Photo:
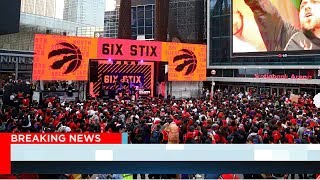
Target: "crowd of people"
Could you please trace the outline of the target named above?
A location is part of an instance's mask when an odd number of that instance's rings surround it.
[[[59,132],[63,133],[72,132],[81,133],[88,132],[92,133],[125,132],[129,134],[128,142],[135,144],[152,144],[159,143],[164,144],[168,143],[173,144],[177,143],[194,144],[320,144],[320,114],[313,104],[312,97],[302,93],[300,98],[294,101],[290,99],[290,92],[279,96],[267,94],[257,94],[249,92],[241,92],[216,90],[212,96],[205,96],[201,98],[177,99],[173,97],[163,98],[146,98],[133,101],[129,100],[100,100],[94,99],[85,101],[69,102],[60,102],[58,98],[51,97],[39,102],[30,101],[26,94],[21,99],[20,107],[5,106],[0,113],[0,131],[16,133],[21,132],[41,133],[50,132]]]

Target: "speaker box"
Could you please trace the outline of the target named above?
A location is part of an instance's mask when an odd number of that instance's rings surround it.
[[[161,62],[160,61],[159,68],[159,77],[157,78],[159,83],[164,82],[166,80],[165,77],[165,63]]]
[[[90,67],[89,72],[90,70],[89,79],[90,77],[90,82],[97,82],[98,80],[98,62],[96,61],[91,61],[90,63]]]

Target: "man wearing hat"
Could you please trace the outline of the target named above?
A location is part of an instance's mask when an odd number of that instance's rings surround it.
[[[273,6],[270,0],[244,0],[245,2],[250,8],[254,14],[255,20],[258,26],[263,40],[265,44],[268,51],[307,50],[315,50],[320,49],[320,5],[319,1],[311,0],[295,0],[298,6],[300,4],[298,9],[301,29],[298,29],[293,26],[285,21],[281,16],[277,9]]]

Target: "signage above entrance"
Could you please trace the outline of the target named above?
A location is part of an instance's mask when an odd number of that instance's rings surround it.
[[[309,79],[313,79],[312,76],[303,75],[299,75],[293,74],[289,75],[285,74],[281,75],[269,74],[255,74],[255,78],[259,78],[274,79],[304,79],[308,80]]]
[[[32,64],[33,60],[33,57],[28,57],[16,55],[1,55],[0,53],[0,63],[3,64],[18,64],[16,63],[21,64]]]

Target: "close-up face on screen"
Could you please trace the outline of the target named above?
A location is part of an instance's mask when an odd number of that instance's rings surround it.
[[[233,30],[233,53],[258,52],[287,51],[291,51],[318,50],[320,47],[320,0],[270,0],[233,0],[233,19],[232,24]]]

